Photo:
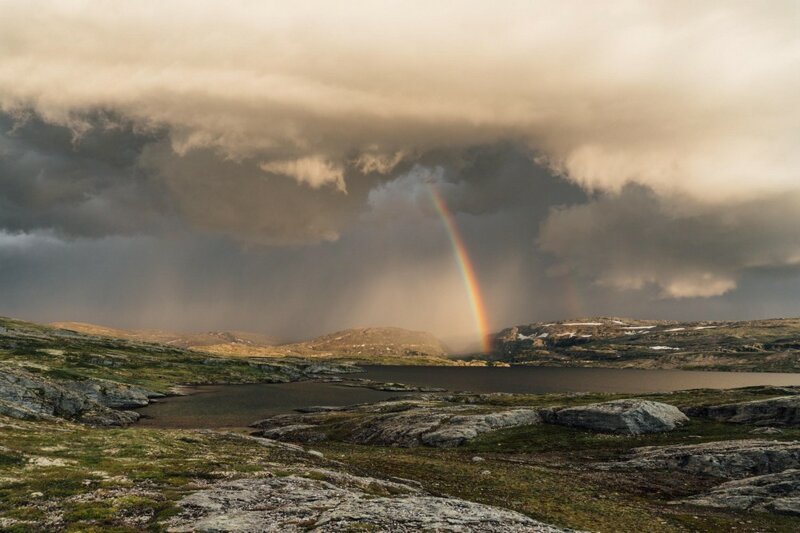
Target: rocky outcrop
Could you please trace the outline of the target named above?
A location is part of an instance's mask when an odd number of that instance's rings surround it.
[[[139,387],[120,383],[108,380],[87,379],[60,383],[64,387],[83,395],[100,404],[113,409],[130,409],[147,406],[152,398],[164,397],[164,395]]]
[[[292,424],[284,426],[278,426],[265,429],[259,433],[260,436],[272,439],[287,441],[294,441],[307,443],[311,443],[326,440],[327,436],[324,432],[317,430],[317,426],[310,424]]]
[[[253,426],[259,428],[259,435],[271,438],[309,442],[323,438],[327,431],[334,431],[340,436],[345,433],[345,440],[362,444],[373,444],[404,447],[413,447],[422,444],[435,447],[453,447],[458,446],[484,433],[500,429],[541,423],[541,417],[536,409],[508,409],[489,412],[474,412],[476,408],[469,406],[440,406],[429,402],[417,400],[391,401],[300,414],[279,415],[257,422]]]
[[[71,381],[51,379],[45,375],[16,367],[5,366],[0,369],[0,413],[17,418],[28,419],[47,419],[60,418],[74,420],[94,425],[111,426],[125,426],[138,420],[139,416],[137,412],[118,410],[123,408],[139,407],[148,403],[148,396],[161,396],[141,388],[105,380],[94,380],[90,379]]]
[[[382,382],[364,378],[343,378],[336,376],[331,377],[324,377],[320,378],[323,382],[335,383],[340,386],[364,388],[388,392],[421,392],[425,393],[440,392],[446,392],[446,389],[438,387],[420,386],[411,385],[403,383],[389,382]]]
[[[675,470],[727,479],[735,479],[782,472],[789,469],[800,468],[800,441],[733,440],[692,445],[660,446],[636,448],[630,458],[622,462],[603,465],[609,468],[617,468],[651,470]]]
[[[800,516],[800,470],[790,469],[782,472],[747,478],[728,482],[720,485],[705,494],[684,501],[694,505],[718,508],[763,511]]]
[[[475,438],[480,434],[505,428],[534,425],[542,422],[538,411],[531,409],[515,409],[495,413],[463,415],[454,416],[450,418],[438,428],[433,431],[421,434],[421,442],[427,445],[435,447],[451,447],[460,445]]]
[[[306,532],[332,532],[355,530],[369,525],[370,531],[408,532],[415,531],[536,532],[553,533],[565,530],[541,523],[516,512],[453,498],[433,497],[410,485],[316,469],[307,477],[296,474],[280,477],[251,478],[227,482],[185,497],[178,504],[182,512],[167,523],[168,530],[174,532]]]
[[[561,425],[583,428],[603,432],[630,434],[636,435],[640,434],[661,432],[673,430],[679,425],[688,422],[688,418],[676,407],[663,403],[638,399],[624,399],[544,412],[545,421]]]
[[[704,416],[719,421],[769,426],[800,426],[800,396],[793,395],[774,398],[706,407],[695,408],[686,411],[693,416]]]

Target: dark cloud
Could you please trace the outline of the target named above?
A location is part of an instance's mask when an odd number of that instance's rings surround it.
[[[101,115],[86,118],[83,122],[88,127],[79,134],[69,128],[45,123],[34,115],[19,117],[0,114],[0,228],[15,232],[46,230],[65,237],[92,236],[151,232],[166,225],[171,211],[171,205],[160,183],[138,168],[138,159],[144,146],[155,139],[154,134],[137,133],[129,123]]]
[[[586,199],[577,188],[545,172],[514,144],[478,147],[465,154],[426,155],[419,160],[446,166],[398,165],[395,175],[353,173],[346,195],[332,187],[310,188],[284,176],[266,175],[253,160],[231,161],[203,149],[180,157],[156,141],[145,145],[137,165],[170,198],[173,231],[160,230],[148,236],[117,235],[104,238],[76,238],[66,244],[52,232],[0,233],[0,262],[3,266],[0,288],[4,295],[2,313],[56,320],[64,317],[129,326],[189,329],[248,327],[290,338],[300,338],[354,325],[395,325],[435,331],[459,344],[474,341],[474,320],[446,230],[435,212],[429,192],[419,189],[432,174],[453,210],[482,281],[497,328],[511,320],[526,320],[538,303],[519,298],[520,291],[540,292],[545,264],[534,252],[535,229],[552,204]],[[338,241],[326,241],[315,227],[340,233]],[[321,245],[299,246],[286,244],[322,240]],[[390,206],[406,206],[398,214]],[[499,179],[491,179],[493,166]]]
[[[608,286],[623,289],[640,289],[650,284],[658,287],[662,297],[680,298],[717,296],[735,289],[743,272],[758,268],[789,267],[800,268],[800,194],[787,194],[732,203],[716,204],[701,203],[685,196],[664,196],[642,187],[628,186],[618,194],[604,194],[585,204],[555,209],[542,226],[539,242],[542,249],[555,255],[560,261],[557,270],[570,272]]]

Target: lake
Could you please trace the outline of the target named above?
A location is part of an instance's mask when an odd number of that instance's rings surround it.
[[[418,386],[440,387],[455,391],[529,393],[578,392],[606,392],[636,394],[698,388],[731,388],[760,385],[800,385],[800,374],[778,373],[744,373],[658,370],[532,367],[430,367],[408,366],[370,366],[365,368],[366,372],[352,376],[384,382],[398,382]],[[191,387],[192,395],[167,398],[139,410],[145,417],[138,424],[144,426],[187,428],[209,428],[242,427],[269,415],[289,412],[297,408],[315,405],[343,405],[379,401],[400,394],[319,382],[297,382],[283,384],[214,385]]]

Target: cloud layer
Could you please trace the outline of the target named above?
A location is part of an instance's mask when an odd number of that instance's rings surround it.
[[[89,6],[83,2],[6,3],[1,27],[3,60],[0,64],[0,104],[5,109],[32,108],[48,121],[69,125],[78,133],[94,126],[81,115],[90,109],[111,109],[131,118],[140,128],[167,127],[173,149],[182,155],[195,148],[212,148],[231,158],[260,157],[266,170],[282,172],[314,187],[328,181],[343,189],[341,168],[350,158],[391,161],[395,154],[411,154],[434,147],[475,145],[507,137],[521,138],[557,169],[589,189],[617,190],[631,181],[665,192],[678,191],[709,201],[796,188],[800,51],[794,1],[768,3],[618,2],[611,6],[581,2],[508,2],[500,9],[482,2],[426,3],[369,2],[348,11],[332,3],[208,2],[128,2]]]
[[[170,317],[199,300],[243,319],[276,304],[283,312],[265,313],[264,320],[290,337],[332,326],[379,321],[421,327],[428,323],[453,336],[470,330],[470,318],[442,229],[429,200],[426,183],[433,181],[462,226],[498,328],[507,321],[576,313],[671,313],[679,308],[719,312],[714,303],[746,293],[769,276],[791,276],[800,263],[800,100],[800,50],[796,2],[620,1],[608,4],[575,1],[433,2],[294,3],[241,1],[227,2],[0,2],[0,255],[5,265],[0,287],[33,287],[51,264],[65,265],[56,278],[80,286],[90,271],[66,241],[111,265],[93,272],[93,291],[120,282],[114,305],[131,302],[118,316]],[[321,314],[306,318],[309,302],[340,309],[332,323]],[[16,289],[15,309],[43,309]],[[83,308],[105,317],[106,302],[93,301]],[[582,294],[583,305],[567,304],[565,292]],[[211,324],[214,318],[192,313],[191,318]]]

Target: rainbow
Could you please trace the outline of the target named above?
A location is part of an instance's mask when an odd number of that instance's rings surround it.
[[[436,209],[442,220],[449,237],[465,286],[471,306],[478,334],[480,336],[481,348],[486,354],[491,351],[490,333],[486,309],[475,272],[466,247],[452,215],[433,183],[427,183]]]

